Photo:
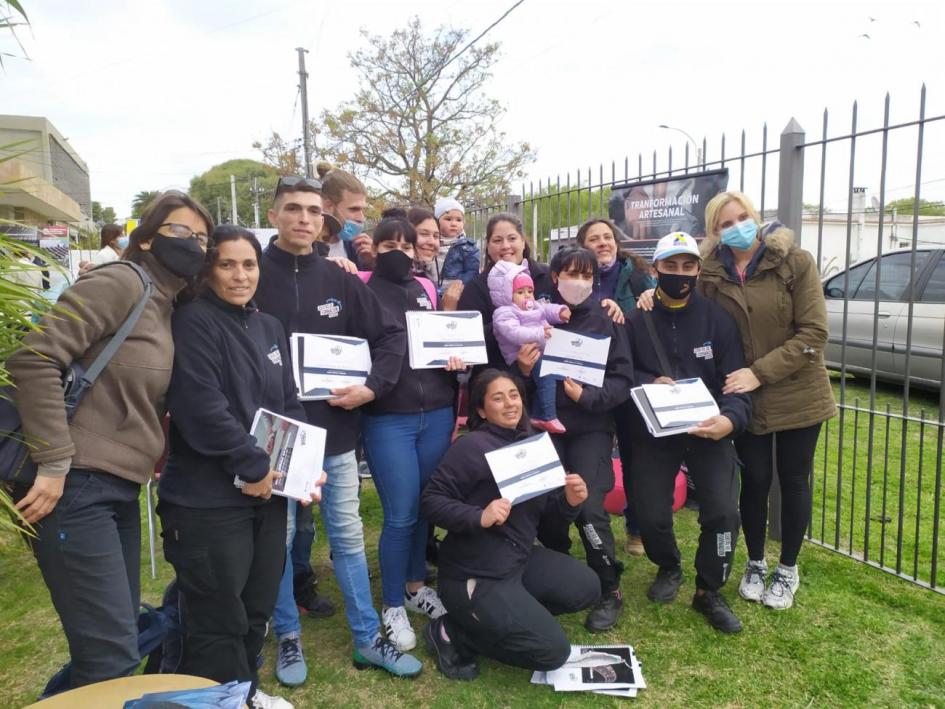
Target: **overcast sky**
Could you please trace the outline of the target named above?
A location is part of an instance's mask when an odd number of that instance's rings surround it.
[[[651,170],[653,149],[659,149],[661,166],[670,145],[680,154],[686,138],[656,127],[667,123],[709,140],[709,159],[717,159],[719,138],[725,132],[730,155],[745,128],[750,151],[760,149],[762,124],[767,121],[771,145],[793,115],[805,129],[809,140],[820,137],[824,108],[830,108],[830,135],[849,132],[852,102],[858,99],[860,128],[880,127],[884,93],[892,93],[892,123],[916,119],[922,82],[928,86],[927,116],[945,115],[945,27],[942,2],[815,2],[760,0],[736,3],[526,0],[486,37],[502,44],[502,53],[487,91],[507,109],[500,126],[512,139],[529,141],[539,152],[529,176],[534,180],[587,168],[619,161],[629,154],[633,173],[640,150]],[[133,195],[141,189],[186,188],[191,177],[228,158],[261,157],[251,146],[275,130],[294,138],[300,130],[295,47],[308,47],[311,114],[349,98],[355,85],[347,54],[361,46],[360,27],[385,36],[416,13],[429,28],[445,23],[479,33],[513,4],[514,0],[428,0],[328,3],[317,0],[185,0],[121,1],[25,0],[33,28],[20,33],[30,59],[6,58],[0,78],[0,113],[47,116],[89,165],[93,198],[126,215]],[[904,128],[891,137],[887,182],[891,198],[910,196],[915,178],[916,131]],[[922,192],[930,200],[945,196],[945,120],[927,125]],[[830,147],[825,203],[838,208],[846,207],[848,142]],[[879,189],[879,137],[858,142],[855,181],[874,195]],[[819,148],[808,151],[804,201],[818,202]],[[760,170],[748,178],[748,192],[759,190]],[[19,52],[8,37],[1,37],[0,51]]]

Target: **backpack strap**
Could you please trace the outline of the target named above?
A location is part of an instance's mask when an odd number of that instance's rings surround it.
[[[672,371],[663,345],[656,331],[652,318],[652,312],[644,310],[642,316],[647,330],[657,355],[658,361],[662,370],[662,375],[667,377],[671,376]]]

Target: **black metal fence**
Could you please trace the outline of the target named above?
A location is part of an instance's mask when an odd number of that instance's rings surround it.
[[[795,230],[802,246],[814,255],[825,279],[830,329],[828,353],[840,413],[823,427],[812,478],[814,500],[807,540],[945,594],[945,554],[941,542],[943,445],[945,422],[945,217],[931,227],[919,207],[924,185],[945,181],[945,175],[923,181],[923,166],[933,156],[945,155],[945,115],[926,116],[926,91],[923,86],[913,117],[892,123],[890,96],[885,97],[882,126],[860,127],[857,104],[853,105],[848,129],[831,134],[828,111],[824,111],[820,138],[810,139],[793,118],[773,145],[766,124],[755,135],[741,130],[734,147],[724,134],[717,143],[687,141],[682,151],[646,154],[529,183],[504,203],[478,207],[467,211],[467,233],[484,247],[485,224],[494,213],[512,211],[522,219],[533,252],[545,259],[559,245],[574,239],[578,226],[589,218],[606,215],[612,189],[618,186],[728,167],[730,188],[748,193],[766,219],[775,218]],[[887,196],[897,190],[915,198],[912,209],[889,212]],[[825,207],[825,200],[839,193],[846,197],[846,213],[835,214]],[[871,206],[866,206],[863,182],[879,186]],[[898,183],[889,189],[887,177]]]

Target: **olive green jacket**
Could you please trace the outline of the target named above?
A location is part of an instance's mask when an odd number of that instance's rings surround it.
[[[720,257],[717,241],[706,240],[702,245],[704,260],[698,284],[701,293],[721,306],[734,317],[740,333],[747,363],[762,385],[752,393],[753,415],[747,431],[757,434],[807,427],[828,419],[837,412],[822,353],[828,337],[828,324],[821,282],[812,256],[795,245],[793,232],[779,224],[764,233],[765,249],[754,272],[743,285],[729,275]]]

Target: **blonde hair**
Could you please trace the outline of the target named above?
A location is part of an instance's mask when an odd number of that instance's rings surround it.
[[[336,205],[342,201],[344,190],[354,194],[367,195],[367,191],[364,185],[355,175],[335,167],[329,163],[324,161],[317,164],[316,170],[322,183],[322,195]]]
[[[705,210],[705,229],[706,237],[705,241],[714,244],[718,243],[720,237],[719,230],[719,216],[722,208],[732,201],[736,201],[760,227],[762,223],[761,218],[751,201],[744,193],[732,190],[720,193],[711,199],[707,204]]]

